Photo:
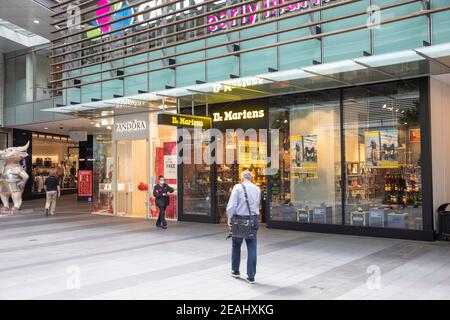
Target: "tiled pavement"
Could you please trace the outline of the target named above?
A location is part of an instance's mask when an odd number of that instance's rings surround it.
[[[0,218],[0,299],[261,299],[450,299],[450,243],[440,242],[433,243],[299,232],[261,228],[259,235],[257,284],[253,285],[229,277],[230,240],[225,240],[227,233],[224,226],[182,222],[170,223],[168,230],[155,229],[153,222],[143,220],[89,215],[88,205],[76,203],[73,197],[69,196],[59,202],[56,216],[47,218],[42,213],[43,199],[25,202],[23,214]],[[241,271],[245,271],[245,259]]]

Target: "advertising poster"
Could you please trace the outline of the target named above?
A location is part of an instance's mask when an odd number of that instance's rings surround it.
[[[243,140],[244,141],[239,141],[238,146],[239,151],[237,155],[238,157],[238,163],[242,165],[255,165],[257,166],[262,165],[262,166],[266,164],[266,152],[267,146],[265,142],[261,141]]]
[[[379,131],[366,131],[365,134],[365,138],[366,158],[367,164],[372,167],[378,167],[378,166],[380,159],[380,135]]]
[[[317,146],[317,135],[307,135],[305,136],[298,135],[290,137],[291,141],[291,179],[306,180],[318,179]]]
[[[176,142],[164,142],[163,146],[164,150],[163,161],[163,174],[166,179],[168,184],[176,184],[177,174],[177,163],[176,146]]]
[[[315,168],[316,168],[318,163],[317,162],[318,142],[317,135],[305,135],[307,136],[303,136],[303,149],[304,147],[303,157],[304,167]]]
[[[389,130],[380,130],[381,157],[380,167],[387,168],[398,168],[398,131],[395,129],[391,129]]]
[[[91,197],[92,195],[92,177],[93,173],[92,170],[79,170],[78,173],[78,196],[82,196]]]
[[[303,158],[303,143],[302,136],[291,136],[291,167],[300,167],[302,166]]]
[[[418,128],[414,128],[409,130],[409,138],[410,142],[420,142],[421,137],[420,133],[420,129]]]

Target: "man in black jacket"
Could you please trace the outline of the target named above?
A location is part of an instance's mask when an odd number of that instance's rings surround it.
[[[165,183],[165,179],[162,175],[159,178],[159,183],[154,186],[153,194],[156,200],[156,205],[159,209],[159,215],[156,224],[157,228],[162,226],[163,229],[167,229],[167,223],[165,219],[165,211],[169,203],[169,197],[168,193],[173,193],[175,190]]]

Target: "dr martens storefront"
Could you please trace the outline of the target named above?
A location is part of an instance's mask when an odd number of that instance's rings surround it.
[[[217,164],[180,164],[178,175],[180,183],[178,187],[180,219],[187,220],[222,223],[226,221],[226,205],[233,185],[239,182],[240,173],[245,168],[251,170],[264,196],[261,211],[261,218],[270,227],[310,231],[432,240],[434,236],[433,227],[430,143],[428,97],[428,78],[357,87],[228,103],[207,106],[214,127],[222,132],[222,143],[215,144]],[[256,143],[250,139],[235,141],[239,137],[232,129],[256,129],[258,137]],[[210,142],[203,139],[192,143],[205,149]],[[232,151],[234,161],[226,161]],[[267,170],[269,156],[271,169]]]

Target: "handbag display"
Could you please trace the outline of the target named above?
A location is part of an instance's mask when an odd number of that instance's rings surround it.
[[[241,184],[243,189],[247,207],[249,214],[248,218],[242,217],[233,216],[232,221],[231,220],[232,225],[231,229],[232,237],[238,238],[249,239],[254,239],[254,222],[252,218],[252,215],[248,199],[248,196],[246,188],[244,184]]]

